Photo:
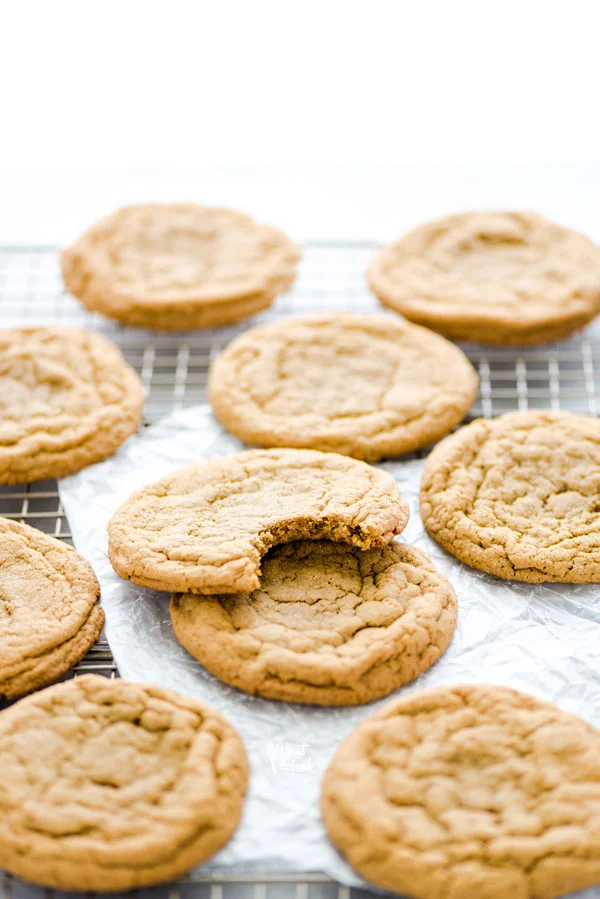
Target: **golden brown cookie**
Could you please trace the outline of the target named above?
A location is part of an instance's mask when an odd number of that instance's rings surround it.
[[[87,331],[60,327],[0,330],[0,484],[12,484],[65,476],[111,455],[139,426],[143,405],[143,391],[141,382],[135,371],[126,363],[118,349],[102,336]]]
[[[391,316],[340,314],[288,320],[251,329],[232,341],[211,367],[208,387],[209,399],[216,416],[228,430],[250,445],[283,446],[333,451],[371,461],[407,453],[441,438],[460,422],[469,409],[478,391],[478,377],[465,355],[459,349],[432,332]]]
[[[428,457],[421,482],[421,513],[426,529],[447,551],[466,564],[499,577],[535,583],[547,582],[586,583],[600,582],[600,422],[597,418],[561,412],[530,411],[507,414],[491,420],[480,419],[461,429],[441,442]]]
[[[208,594],[249,592],[259,587],[260,559],[273,545],[300,539],[327,539],[349,543],[363,549],[384,545],[405,527],[410,513],[393,477],[384,471],[336,454],[299,450],[253,450],[211,460],[183,468],[134,493],[117,511],[108,525],[110,560],[117,574],[138,584],[160,590]]]
[[[453,588],[421,551],[396,542],[363,552],[351,546],[324,541],[306,541],[276,547],[263,559],[261,586],[252,593],[198,598],[192,594],[173,594],[170,611],[176,637],[205,668],[225,682],[244,691],[273,699],[325,705],[353,705],[384,696],[429,668],[448,647],[456,625],[457,607]]]
[[[248,216],[235,210],[200,206],[192,203],[150,204],[124,207],[95,224],[71,247],[63,251],[61,258],[63,276],[68,289],[88,308],[131,325],[166,330],[185,330],[229,324],[248,317],[266,308],[294,281],[299,254],[298,247],[278,229],[258,223]]]
[[[390,704],[361,722],[336,753],[322,784],[322,814],[330,837],[361,876],[378,885],[418,899],[550,899],[600,882],[600,732],[585,722],[535,698],[504,687],[479,685],[441,688],[415,693]]]
[[[3,776],[0,791],[0,867],[42,886],[77,891],[119,891],[159,883],[180,875],[211,856],[230,839],[239,822],[248,778],[248,760],[240,736],[216,711],[197,701],[158,687],[87,675],[44,690],[0,713],[0,758]]]
[[[72,548],[34,528],[0,517],[0,699],[13,699],[54,681],[82,658],[99,637],[104,623],[104,615],[98,603],[100,592],[99,584],[89,563]]]
[[[581,234],[559,226],[533,213],[482,211],[449,216],[420,226],[392,245],[381,250],[369,267],[367,277],[370,286],[381,302],[413,321],[431,328],[452,339],[523,345],[559,339],[581,329],[600,312],[600,249]]]

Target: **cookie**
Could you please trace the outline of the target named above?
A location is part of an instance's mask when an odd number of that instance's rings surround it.
[[[99,637],[104,623],[104,615],[97,602],[100,595],[99,584],[89,563],[71,547],[27,525],[0,517],[0,699],[13,699],[54,681],[82,658]]]
[[[118,349],[102,336],[87,331],[60,327],[0,330],[0,484],[13,484],[66,476],[111,455],[139,426],[143,405],[143,391],[141,382],[134,370],[126,363]]]
[[[504,578],[536,583],[548,582],[589,583],[600,581],[600,422],[597,418],[561,412],[530,411],[507,414],[492,420],[477,420],[442,441],[428,457],[421,482],[421,515],[426,528],[436,541],[459,560],[477,569]]]
[[[87,675],[44,690],[0,713],[0,757],[3,775],[0,791],[0,867],[44,887],[82,891],[121,891],[162,882],[182,874],[211,856],[229,840],[239,823],[248,776],[248,763],[243,743],[237,732],[211,707],[159,687]]]
[[[263,560],[261,586],[252,593],[199,598],[192,594],[174,594],[169,608],[176,637],[205,668],[225,682],[249,693],[272,699],[327,705],[353,705],[384,696],[429,668],[448,647],[456,625],[457,607],[453,588],[421,551],[396,542],[366,551],[327,541],[306,541],[276,547]]]
[[[404,697],[365,719],[341,745],[325,775],[322,788],[322,814],[329,836],[359,874],[377,885],[417,899],[548,899],[600,883],[600,731],[551,705],[506,687],[480,685],[435,688]]]
[[[431,328],[452,339],[481,341],[486,343],[525,345],[560,339],[582,328],[600,312],[600,249],[583,235],[557,225],[533,213],[488,211],[454,215],[422,225],[379,253],[368,268],[367,277],[370,286],[381,302],[413,321]]]
[[[441,438],[463,419],[478,392],[478,377],[465,355],[459,349],[432,332],[390,316],[339,314],[284,321],[251,329],[232,341],[211,367],[207,391],[214,413],[227,429],[250,445],[283,446],[333,451],[370,461],[410,452]]]
[[[63,251],[61,259],[63,277],[67,287],[87,308],[131,325],[162,330],[185,330],[229,324],[251,316],[266,308],[294,282],[299,254],[298,247],[277,228],[260,224],[239,211],[184,203],[180,204],[147,204],[122,208],[95,224],[71,247]]]
[[[328,539],[347,543],[363,549],[386,544],[407,525],[409,510],[391,474],[340,455],[298,450],[254,450],[202,462],[179,470],[134,493],[117,511],[109,523],[109,558],[117,574],[135,583],[160,590],[209,594],[250,592],[259,586],[260,558],[274,545],[301,539]]]

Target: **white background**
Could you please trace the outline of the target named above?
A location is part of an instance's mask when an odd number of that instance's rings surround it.
[[[119,205],[130,202],[186,200],[239,207],[265,221],[281,226],[296,239],[355,239],[392,240],[412,226],[428,218],[465,209],[492,207],[534,209],[561,223],[582,230],[600,242],[600,164],[571,164],[539,165],[319,166],[233,166],[196,169],[128,169],[73,171],[16,170],[0,177],[0,243],[26,243],[65,244],[75,238],[88,224]]]
[[[392,237],[414,222],[453,209],[490,205],[532,207],[600,238],[596,217],[600,205],[599,170],[580,165],[600,161],[599,64],[600,5],[594,0],[451,0],[198,0],[101,0],[21,0],[0,5],[0,241],[62,243],[99,215],[126,201],[150,199],[190,199],[236,205],[283,226],[297,237]],[[384,166],[440,164],[462,163],[466,169],[395,170]],[[531,163],[532,169],[471,168],[493,164]],[[571,168],[545,169],[543,163],[570,163]]]

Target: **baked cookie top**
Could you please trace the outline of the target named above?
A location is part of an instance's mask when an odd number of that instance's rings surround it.
[[[455,594],[449,582],[439,574],[423,552],[396,542],[368,551],[329,541],[306,541],[276,547],[263,559],[261,586],[252,593],[198,598],[194,594],[173,595],[170,610],[176,637],[203,666],[225,682],[250,693],[274,699],[326,705],[347,705],[365,702],[387,694],[426,670],[446,650],[455,628],[457,611]]]
[[[276,228],[258,223],[244,213],[229,209],[206,207],[191,203],[134,205],[122,208],[93,225],[74,245],[63,251],[61,259],[65,284],[87,307],[134,324],[171,328],[202,327],[234,320],[266,306],[293,282],[300,250],[289,238]]]
[[[55,680],[84,655],[100,634],[105,616],[97,603],[101,591],[90,564],[73,549],[60,541],[24,524],[0,517],[0,699],[14,698]]]
[[[0,757],[4,779],[0,793],[0,867],[40,885],[68,890],[125,890],[156,883],[178,876],[215,853],[231,836],[239,822],[248,774],[247,758],[240,736],[217,712],[199,702],[158,687],[87,675],[44,690],[0,713]]]
[[[441,442],[427,458],[421,484],[421,513],[426,529],[447,551],[466,564],[499,577],[537,583],[546,581],[588,583],[600,581],[600,422],[597,418],[563,412],[530,411],[506,414],[491,420],[480,419],[461,429]]]
[[[584,236],[529,212],[482,211],[454,215],[427,223],[410,232],[394,244],[381,250],[368,269],[367,278],[372,289],[381,301],[414,321],[432,328],[452,338],[503,344],[525,344],[557,339],[583,327],[600,312],[600,249]]]
[[[11,484],[67,475],[111,455],[139,426],[143,406],[143,387],[134,369],[126,363],[117,347],[100,335],[88,331],[61,327],[15,328],[0,332],[0,483]]]
[[[323,778],[322,813],[329,835],[359,873],[377,885],[420,899],[480,899],[484,897],[556,897],[600,882],[600,731],[547,703],[505,687],[478,685],[435,689],[416,693],[389,704],[362,722],[342,744]]]
[[[260,559],[272,545],[299,539],[326,539],[345,542],[361,548],[384,545],[405,527],[410,513],[393,477],[384,471],[336,454],[304,450],[253,450],[203,462],[179,470],[134,493],[117,511],[108,525],[110,560],[117,574],[138,584],[161,590],[200,593],[248,592],[259,587]]]
[[[232,341],[211,367],[208,388],[210,402],[217,417],[227,429],[249,444],[295,447],[334,451],[371,461],[415,450],[440,438],[460,422],[472,404],[478,389],[478,377],[462,351],[432,332],[392,316],[339,314],[288,320],[251,329]]]

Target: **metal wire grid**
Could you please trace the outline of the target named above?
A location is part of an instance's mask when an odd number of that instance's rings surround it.
[[[125,328],[85,309],[62,288],[56,250],[50,247],[0,247],[0,307],[3,327],[64,323],[100,331],[119,344],[126,358],[139,372],[146,391],[145,422],[150,423],[177,409],[204,402],[208,369],[211,361],[233,336],[248,327],[246,323],[230,328],[183,334],[165,334]],[[593,325],[582,334],[563,342],[530,349],[494,348],[471,344],[462,345],[480,375],[480,393],[470,415],[491,417],[512,410],[534,408],[562,409],[597,415],[600,401],[600,327]],[[371,243],[320,243],[306,245],[298,278],[291,292],[280,298],[273,308],[252,319],[252,323],[324,311],[382,311],[364,282],[364,270],[374,248]],[[153,889],[152,896],[170,899],[357,899],[373,894],[340,886],[319,874],[267,875],[190,876],[161,890]],[[53,480],[14,487],[0,487],[0,515],[25,522],[70,543],[72,538]],[[90,671],[110,677],[119,676],[107,642],[101,641],[74,670],[74,675]],[[5,899],[39,896],[40,892],[0,872],[0,898]]]

